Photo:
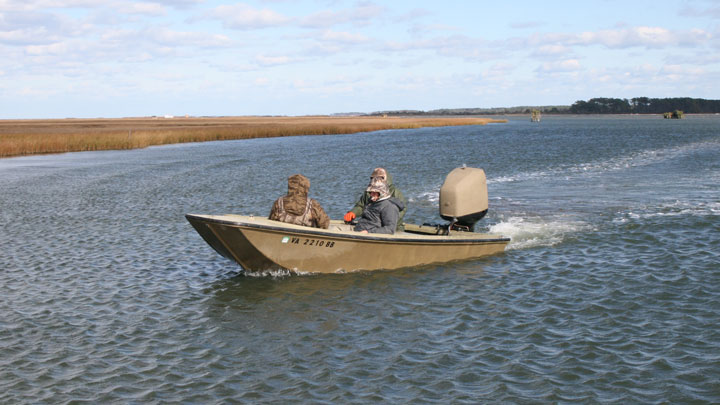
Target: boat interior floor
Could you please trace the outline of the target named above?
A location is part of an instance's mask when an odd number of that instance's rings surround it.
[[[443,235],[447,234],[447,230],[437,226],[438,225],[420,225],[405,223],[404,226],[404,231],[400,232],[396,232],[396,234],[411,234],[434,235]],[[329,230],[334,230],[344,232],[352,232],[355,224],[347,224],[341,221],[331,221],[329,228]]]

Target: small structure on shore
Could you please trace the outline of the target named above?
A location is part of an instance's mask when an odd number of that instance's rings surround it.
[[[672,112],[667,112],[663,114],[663,115],[665,119],[680,119],[684,118],[684,112],[680,110],[676,110]]]
[[[535,109],[534,108],[531,112],[531,122],[540,122],[541,118],[541,113],[539,110]]]

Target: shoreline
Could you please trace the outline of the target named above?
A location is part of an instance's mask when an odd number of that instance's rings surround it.
[[[0,158],[45,154],[88,151],[138,149],[157,145],[198,142],[291,136],[347,134],[393,129],[409,129],[427,127],[475,125],[484,125],[490,123],[507,123],[506,119],[467,117],[423,117],[327,116],[281,117],[244,116],[240,117],[172,117],[108,118],[86,119],[71,118],[61,119],[22,119],[0,120]]]

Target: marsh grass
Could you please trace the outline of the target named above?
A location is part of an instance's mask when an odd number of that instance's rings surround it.
[[[507,122],[485,118],[452,117],[448,118],[382,117],[339,117],[316,116],[312,117],[233,117],[211,118],[170,118],[77,119],[43,120],[0,120],[0,157],[20,156],[24,155],[86,151],[134,149],[157,145],[181,143],[306,135],[346,134],[391,129],[468,125],[483,125],[490,122]]]

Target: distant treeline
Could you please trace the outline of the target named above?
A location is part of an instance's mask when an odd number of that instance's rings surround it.
[[[564,105],[546,106],[527,106],[488,108],[470,108],[440,109],[427,111],[417,110],[400,110],[375,112],[368,115],[409,116],[420,116],[424,115],[435,116],[464,115],[494,115],[517,114],[530,114],[533,110],[537,110],[544,114],[660,114],[680,110],[687,114],[706,113],[720,113],[720,100],[710,100],[694,98],[658,98],[638,97],[632,99],[608,98],[593,98],[587,101],[580,100],[569,106]]]
[[[710,100],[694,98],[657,98],[639,97],[630,99],[606,98],[593,98],[587,101],[577,101],[569,108],[569,112],[575,114],[623,114],[627,113],[634,114],[660,114],[677,110],[682,111],[687,114],[700,113],[720,113],[720,100]]]

